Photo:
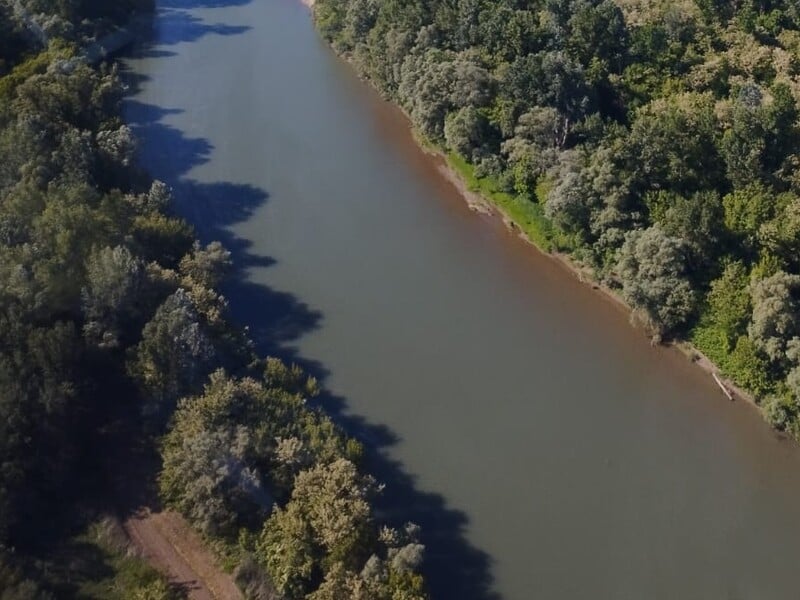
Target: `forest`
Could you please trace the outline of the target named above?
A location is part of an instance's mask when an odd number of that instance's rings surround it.
[[[404,109],[421,140],[442,150],[468,183],[497,204],[531,240],[544,250],[562,253],[624,299],[655,341],[689,341],[758,401],[768,421],[800,438],[800,42],[800,4],[787,0],[317,0],[314,10],[318,30],[378,91]]]
[[[231,269],[231,254],[217,242],[201,246],[190,226],[170,212],[170,189],[136,167],[137,139],[121,119],[124,79],[116,64],[88,65],[78,57],[81,45],[125,22],[133,12],[152,9],[147,0],[109,3],[98,0],[0,2],[0,599],[7,600],[67,598],[172,599],[185,594],[128,552],[120,530],[108,517],[125,499],[151,487],[164,504],[181,512],[223,559],[247,597],[326,600],[348,597],[415,600],[427,597],[419,569],[424,551],[416,524],[385,525],[377,521],[372,502],[383,488],[362,466],[363,446],[347,435],[313,401],[318,385],[297,367],[256,353],[245,332],[227,322],[228,304],[219,287]]]

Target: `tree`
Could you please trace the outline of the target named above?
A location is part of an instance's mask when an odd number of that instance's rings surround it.
[[[750,248],[755,248],[757,244],[757,237],[762,226],[773,217],[776,208],[774,196],[768,188],[762,184],[754,183],[737,189],[723,198],[724,216],[724,222],[729,231],[740,237]]]
[[[749,275],[746,268],[742,262],[732,262],[727,264],[721,276],[711,283],[711,289],[708,295],[709,313],[714,323],[724,334],[730,349],[739,337],[745,333],[752,311],[749,284]]]
[[[628,33],[623,13],[615,2],[608,0],[597,2],[576,2],[577,7],[572,10],[567,25],[569,33],[564,43],[571,54],[587,69],[595,61],[601,62],[603,66],[595,67],[602,74],[609,72],[621,74],[626,59],[628,40]]]
[[[787,350],[791,341],[800,335],[800,276],[780,271],[771,276],[755,282],[752,287],[752,298],[753,308],[752,321],[749,328],[749,335],[755,344],[773,363],[783,367],[787,366]]]
[[[561,51],[550,51],[518,58],[506,68],[502,75],[501,84],[502,93],[524,107],[540,106],[555,108],[563,117],[566,127],[580,119],[591,111],[594,101],[592,89],[588,84],[582,67]]]
[[[301,472],[296,478],[291,501],[300,505],[314,535],[315,542],[326,549],[327,561],[340,561],[346,564],[358,564],[358,559],[364,551],[371,519],[371,508],[368,500],[378,491],[373,478],[359,474],[354,464],[344,459],[339,459],[328,465],[323,465]]]
[[[761,397],[774,390],[774,383],[769,374],[769,363],[750,338],[743,334],[738,338],[728,361],[728,367],[738,382]]]
[[[800,119],[800,110],[789,86],[785,83],[776,83],[771,87],[772,103],[766,107],[766,144],[764,156],[765,167],[768,172],[774,172],[784,166],[789,157],[797,154],[800,147],[798,142]]]
[[[629,138],[626,145],[626,152],[637,188],[643,193],[648,190],[668,189],[682,194],[689,194],[700,189],[713,189],[719,186],[721,178],[719,167],[720,162],[715,142],[718,135],[713,98],[708,94],[690,94],[686,93],[656,100],[636,111]]]
[[[661,191],[652,196],[656,199],[651,205],[651,215],[667,234],[685,240],[689,249],[689,262],[694,274],[702,278],[711,270],[724,250],[723,206],[719,195],[714,191],[699,191],[688,197]]]
[[[181,439],[168,438],[167,446],[163,455],[163,466],[159,481],[161,495],[207,535],[233,537],[242,524],[253,521],[258,514],[270,505],[271,499],[262,486],[260,474],[248,464],[252,445],[251,434],[245,426],[210,429],[204,429]]]
[[[444,137],[448,147],[452,150],[472,161],[474,156],[479,153],[482,146],[486,143],[488,126],[488,119],[473,106],[467,106],[449,114],[445,120],[444,131]]]
[[[122,245],[112,248],[106,247],[94,252],[87,261],[86,274],[86,283],[82,291],[82,305],[85,318],[84,333],[88,338],[102,347],[116,347],[119,343],[120,328],[127,324],[130,319],[135,316],[136,302],[141,293],[141,287],[144,283],[144,267],[141,261]]]
[[[219,241],[212,242],[204,248],[196,240],[191,252],[181,259],[179,267],[181,273],[189,277],[195,282],[207,288],[214,288],[219,285],[232,268],[231,253],[224,248]]]
[[[62,492],[71,472],[77,452],[80,433],[78,417],[85,406],[80,395],[80,381],[76,372],[82,354],[73,323],[59,321],[44,327],[27,324],[7,306],[0,314],[0,430],[0,547],[22,545],[34,538],[42,512],[47,506],[47,499]]]
[[[206,332],[186,291],[181,288],[166,299],[143,329],[141,342],[134,348],[130,370],[142,385],[146,396],[143,407],[145,414],[156,414],[176,401],[178,397],[197,388],[211,370],[215,353],[214,344]]]
[[[637,230],[629,233],[619,253],[617,268],[622,284],[622,296],[634,310],[634,314],[644,322],[656,337],[675,332],[684,325],[695,310],[696,296],[686,276],[686,244],[682,240],[667,235],[657,225],[645,230]]]
[[[354,48],[365,41],[370,31],[375,24],[378,14],[378,4],[373,0],[354,0],[348,4],[345,12],[343,22],[342,41],[349,48]]]
[[[795,412],[800,411],[800,337],[794,337],[788,342],[786,356],[787,361],[791,366],[785,381],[786,386],[794,404]]]
[[[601,146],[590,153],[585,146],[561,155],[561,162],[556,173],[556,183],[548,195],[545,213],[557,226],[574,235],[579,244],[588,246],[590,252],[586,256],[604,270],[616,263],[616,253],[624,241],[625,232],[644,223],[644,213],[637,198],[631,193],[629,176],[619,164],[620,149],[617,141],[609,141],[608,145]]]
[[[278,592],[287,598],[301,598],[311,591],[313,578],[318,575],[320,569],[318,551],[315,546],[309,523],[302,513],[299,504],[290,504],[284,509],[276,508],[265,525],[258,542],[257,551],[259,559],[263,564]]]
[[[592,215],[602,204],[602,200],[596,196],[587,175],[586,169],[579,164],[580,156],[566,157],[562,162],[557,182],[548,196],[545,207],[545,214],[561,228],[569,232],[585,235],[590,231]]]
[[[767,222],[762,223],[758,231],[758,239],[762,248],[762,252],[766,251],[782,260],[784,267],[789,269],[793,272],[797,272],[800,265],[800,198],[789,194],[782,194],[776,198],[777,213],[774,218]]]
[[[763,160],[766,149],[765,117],[761,90],[757,84],[751,83],[742,87],[734,105],[732,126],[724,132],[720,145],[720,151],[725,161],[728,177],[735,187],[742,187],[759,180],[763,172],[764,164]]]
[[[131,165],[136,151],[137,143],[132,131],[127,125],[123,125],[116,129],[104,130],[97,133],[96,140],[98,148],[108,161],[119,165],[123,167],[127,167]]]
[[[477,63],[474,57],[468,53],[458,53],[429,50],[423,54],[410,56],[403,62],[401,79],[398,94],[400,101],[409,112],[413,123],[428,137],[437,141],[443,139],[445,119],[448,113],[468,106],[477,107],[486,106],[489,102],[493,79],[489,72]]]
[[[548,148],[555,149],[560,149],[565,146],[569,132],[569,126],[565,117],[554,108],[546,107],[535,107],[520,115],[514,132],[516,138],[521,138],[542,149]]]
[[[290,500],[284,508],[276,508],[264,526],[258,546],[259,554],[281,593],[296,597],[310,590],[312,575],[319,572],[326,573],[332,569],[354,567],[362,562],[372,521],[369,499],[377,490],[374,479],[360,474],[352,463],[344,459],[339,459],[331,463],[318,465],[298,474]]]
[[[372,600],[377,597],[369,588],[367,584],[361,577],[354,573],[347,571],[341,563],[336,563],[327,573],[321,586],[314,592],[308,596],[308,600],[335,600],[346,598],[353,600]]]

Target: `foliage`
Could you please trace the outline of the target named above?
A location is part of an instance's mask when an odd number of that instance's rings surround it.
[[[413,594],[408,598],[425,598],[422,579],[414,572],[421,561],[424,546],[418,545],[416,528],[410,525],[406,535],[395,532],[384,541],[374,521],[371,500],[381,489],[371,476],[359,472],[360,445],[343,434],[323,412],[307,407],[307,395],[316,392],[316,382],[304,376],[300,370],[272,358],[252,365],[249,376],[233,377],[220,370],[212,374],[202,395],[181,399],[162,448],[163,466],[158,482],[162,498],[187,516],[202,532],[237,544],[245,557],[239,577],[245,586],[263,590],[273,585],[278,594],[291,598],[302,598],[309,594],[327,594],[333,580],[362,581],[359,574],[369,560],[380,561],[386,576],[370,584],[370,597],[389,598],[400,589]]]
[[[781,271],[754,283],[752,290],[753,313],[749,333],[750,337],[759,349],[774,363],[784,364],[789,358],[789,347],[800,340],[800,275],[791,275]]]
[[[202,532],[228,548],[240,582],[250,592],[273,597],[273,556],[278,546],[296,549],[280,560],[297,563],[303,592],[314,593],[330,571],[356,578],[370,557],[387,562],[386,577],[370,588],[385,597],[425,598],[424,585],[416,571],[423,552],[418,542],[393,563],[390,554],[405,547],[382,542],[370,500],[381,488],[357,465],[363,452],[360,443],[344,435],[328,416],[307,402],[318,392],[316,381],[275,358],[258,359],[249,338],[227,321],[227,302],[217,289],[232,268],[231,254],[217,241],[202,247],[187,224],[169,213],[170,191],[134,168],[136,139],[118,117],[123,88],[114,65],[94,68],[72,59],[78,41],[101,34],[146,5],[147,1],[21,0],[20,4],[54,40],[43,50],[0,2],[0,597],[9,598],[95,597],[172,600],[177,592],[113,540],[106,522],[75,538],[69,529],[116,499],[110,496],[120,483],[114,473],[133,471],[120,463],[149,449],[160,436],[162,465],[158,483],[163,500],[178,509]],[[471,91],[476,81],[490,81],[476,60],[449,54],[439,56],[442,71],[463,78],[463,86],[452,91],[445,106],[478,107],[483,101]],[[369,3],[347,17],[348,36],[359,37],[370,27]],[[418,115],[443,132],[437,106],[422,105]],[[265,527],[281,514],[300,515],[300,528],[289,518],[283,526]],[[268,529],[271,542],[260,541]]]
[[[133,551],[127,536],[121,525],[116,519],[106,516],[91,524],[86,532],[82,533],[63,548],[64,553],[79,553],[81,549],[94,551],[100,555],[104,574],[100,579],[89,577],[80,587],[80,596],[88,599],[129,600],[178,600],[185,597],[185,593],[169,584],[165,577],[156,571],[142,558]],[[91,560],[87,564],[93,564],[97,560]]]
[[[686,252],[681,240],[667,235],[656,225],[646,230],[637,230],[628,234],[619,254],[617,269],[622,281],[622,297],[634,308],[634,315],[638,315],[659,336],[673,332],[684,325],[695,309],[695,298],[686,274]]]

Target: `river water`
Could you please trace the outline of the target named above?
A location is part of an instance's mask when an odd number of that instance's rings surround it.
[[[800,450],[768,429],[751,406],[726,401],[712,381],[676,352],[652,347],[621,309],[513,236],[495,219],[471,212],[438,170],[437,162],[416,148],[402,116],[367,87],[316,36],[307,9],[294,0],[163,0],[145,41],[126,61],[131,87],[125,115],[142,139],[143,166],[175,188],[177,210],[207,239],[221,239],[233,252],[241,273],[227,290],[235,318],[248,325],[262,349],[301,362],[322,378],[327,391],[321,402],[371,447],[370,464],[388,485],[380,508],[387,519],[421,522],[428,550],[427,573],[435,598],[485,600],[492,598],[629,599],[797,598],[800,549]]]

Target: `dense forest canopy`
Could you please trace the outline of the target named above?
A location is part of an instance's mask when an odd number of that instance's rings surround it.
[[[139,568],[127,580],[119,575],[99,596],[73,584],[81,577],[70,572],[76,558],[67,554],[68,565],[57,565],[50,552],[116,502],[127,489],[154,485],[165,503],[175,508],[222,551],[247,597],[335,599],[350,597],[415,600],[426,597],[418,568],[424,551],[413,523],[394,528],[377,523],[371,503],[382,487],[360,467],[362,447],[307,400],[316,394],[316,383],[297,368],[255,354],[253,342],[227,321],[227,302],[217,288],[231,269],[231,254],[216,242],[201,246],[190,227],[170,212],[170,189],[135,168],[136,138],[119,116],[124,87],[115,65],[88,66],[79,57],[80,45],[124,22],[142,2],[0,0],[0,596],[3,600],[78,596],[165,600],[177,594],[160,578]],[[159,467],[136,479],[153,454]],[[43,45],[37,26],[47,30],[48,46]]]
[[[800,435],[800,112],[800,4],[788,0],[327,0],[317,0],[315,14],[319,30],[384,94],[401,105],[420,134],[446,150],[483,189],[507,199],[519,213],[531,216],[532,237],[548,247],[564,251],[621,294],[655,338],[687,338],[759,399],[773,424]]]

